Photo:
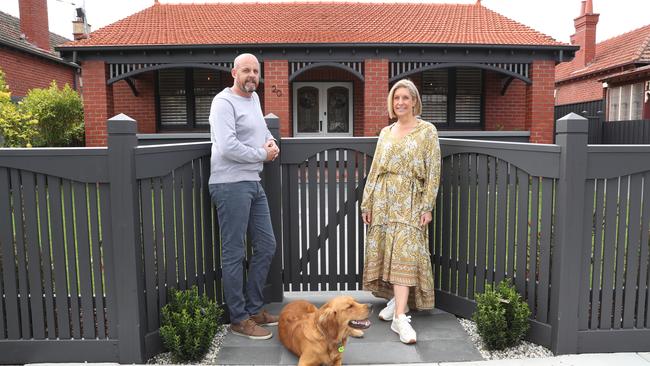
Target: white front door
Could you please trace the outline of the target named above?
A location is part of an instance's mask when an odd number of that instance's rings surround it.
[[[337,136],[353,136],[353,98],[352,94],[353,88],[353,82],[294,82],[293,87],[293,114],[294,136],[332,137]]]

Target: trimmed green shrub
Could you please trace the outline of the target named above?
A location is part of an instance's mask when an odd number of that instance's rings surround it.
[[[160,335],[166,348],[170,351],[175,362],[199,361],[207,351],[220,325],[220,321],[223,311],[215,302],[208,299],[206,295],[199,296],[197,287],[193,285],[191,289],[182,291],[174,289],[170,289],[170,302],[162,308],[162,325],[160,329]]]
[[[48,89],[34,89],[30,90],[25,98],[21,101],[20,106],[22,110],[31,113],[39,122],[39,136],[36,142],[38,146],[84,146],[84,136],[83,103],[79,94],[66,84],[61,90],[53,80]]]
[[[11,93],[8,86],[5,81],[4,72],[0,69],[0,147],[31,147],[35,138],[38,134],[38,122],[31,114],[21,111],[18,106],[11,101]]]
[[[490,350],[501,350],[505,348],[517,345],[522,339],[529,328],[528,319],[531,313],[527,303],[521,298],[509,280],[504,280],[497,286],[496,290],[488,285],[484,294],[477,295],[477,307],[472,319],[477,323],[478,332],[486,346]]]

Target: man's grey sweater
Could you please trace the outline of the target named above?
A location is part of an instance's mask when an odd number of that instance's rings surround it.
[[[260,176],[267,153],[263,146],[267,141],[273,139],[268,129],[262,113],[259,98],[254,91],[251,97],[244,97],[236,95],[230,88],[226,88],[214,97],[212,104],[209,118],[212,147],[211,152],[211,171],[209,184],[248,181],[260,181]]]

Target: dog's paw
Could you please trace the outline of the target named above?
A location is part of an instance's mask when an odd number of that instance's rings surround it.
[[[357,338],[362,338],[364,336],[364,332],[363,331],[358,329],[354,329],[351,333],[351,336]]]

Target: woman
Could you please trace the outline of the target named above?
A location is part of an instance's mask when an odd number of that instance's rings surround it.
[[[433,276],[428,245],[428,225],[431,220],[440,178],[440,153],[437,131],[433,125],[418,118],[422,107],[417,87],[409,80],[404,79],[397,82],[390,90],[387,101],[389,114],[396,122],[382,129],[364,191],[361,208],[363,221],[369,226],[366,242],[366,252],[363,279],[363,288],[382,298],[391,299],[379,315],[381,320],[392,320],[391,329],[398,334],[403,343],[411,344],[416,342],[416,333],[410,325],[410,317],[405,315],[411,307],[419,310],[432,309],[434,305],[434,291]]]

